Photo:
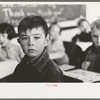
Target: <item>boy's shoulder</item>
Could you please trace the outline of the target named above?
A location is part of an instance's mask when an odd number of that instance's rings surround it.
[[[62,74],[62,72],[56,63],[49,58],[48,62],[47,63],[45,69],[46,67],[50,70],[49,71],[53,73],[53,72],[57,73]]]
[[[26,60],[25,54],[24,56],[21,60],[16,67],[16,69],[20,69],[24,67],[27,63],[27,58]]]
[[[46,71],[43,73],[46,73],[46,75],[49,79],[49,81],[54,82],[63,82],[64,81],[63,74],[63,73],[60,69],[55,62],[50,59],[49,59],[46,65],[44,70]]]

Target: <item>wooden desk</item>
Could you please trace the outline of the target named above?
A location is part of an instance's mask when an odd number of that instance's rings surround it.
[[[17,67],[18,62],[14,60],[8,60],[4,61],[0,61],[0,79],[1,79],[12,74],[14,72],[16,65]]]
[[[65,71],[71,70],[75,68],[75,66],[71,65],[64,64],[58,67],[64,72]]]
[[[86,71],[82,69],[78,69],[74,70],[68,71],[63,71],[63,74],[66,76],[70,76],[68,77],[74,78],[80,80],[81,80],[86,83],[90,83],[100,81],[100,73],[93,72],[89,71]]]
[[[52,60],[60,58],[62,58],[64,56],[60,53],[50,53],[49,56]]]

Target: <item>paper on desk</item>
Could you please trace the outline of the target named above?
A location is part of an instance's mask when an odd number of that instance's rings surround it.
[[[78,79],[82,80],[83,82],[87,82],[92,83],[90,82],[100,81],[100,73],[90,72],[92,71],[86,71],[81,69],[77,69],[77,70],[68,71],[66,72],[64,71],[63,73],[64,75],[72,77]]]

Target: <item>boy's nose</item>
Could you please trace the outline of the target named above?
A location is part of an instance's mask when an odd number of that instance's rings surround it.
[[[32,38],[30,38],[28,44],[30,46],[34,46],[34,39]]]

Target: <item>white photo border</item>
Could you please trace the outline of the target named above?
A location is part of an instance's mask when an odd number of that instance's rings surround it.
[[[0,99],[13,99],[13,98],[17,99],[21,98],[20,99],[26,98],[24,99],[44,99],[42,98],[47,99],[48,97],[48,99],[52,98],[57,99],[57,98],[61,99],[59,98],[66,99],[64,98],[68,99],[70,98],[71,99],[76,99],[74,98],[81,99],[79,98],[85,99],[85,98],[89,99],[93,98],[97,99],[100,98],[100,84],[98,83],[92,83],[94,84],[88,83],[0,83]],[[96,4],[100,4],[100,2],[17,2],[18,1],[16,0],[16,2],[1,2],[0,3],[5,4],[5,3],[10,4],[12,3],[17,4],[25,3],[26,4],[30,3],[37,4],[41,3],[42,4],[60,4],[58,3],[63,4],[88,4],[86,3],[91,4],[89,3]]]

